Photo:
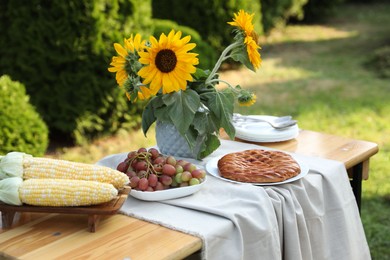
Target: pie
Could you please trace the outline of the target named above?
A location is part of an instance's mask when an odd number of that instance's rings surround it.
[[[274,151],[259,149],[252,149],[239,152],[230,153],[223,156],[218,162],[218,168],[221,176],[228,179],[236,181],[252,183],[267,183],[280,182],[291,178],[298,175],[301,170],[299,165],[289,154],[279,151]]]

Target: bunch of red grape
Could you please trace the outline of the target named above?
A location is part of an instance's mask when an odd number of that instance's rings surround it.
[[[145,148],[139,148],[138,150],[129,152],[126,159],[118,165],[116,169],[128,175],[130,179],[130,185],[133,189],[143,191],[154,191],[199,184],[204,181],[206,174],[205,170],[198,168],[193,164],[184,160],[178,160],[172,156],[164,156],[155,148],[151,148],[148,150]]]

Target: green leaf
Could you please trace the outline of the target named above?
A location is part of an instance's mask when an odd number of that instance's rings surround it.
[[[191,150],[193,150],[195,154],[196,152],[194,150],[199,134],[195,129],[191,126],[185,134],[184,137],[186,140]]]
[[[199,68],[197,68],[195,73],[191,75],[193,75],[193,76],[196,80],[205,79],[209,76],[210,72],[209,70],[203,70]]]
[[[244,46],[241,47],[234,50],[231,54],[232,59],[243,64],[249,69],[253,71],[255,71],[255,69],[252,63],[250,62],[248,54],[246,49],[244,44]]]
[[[199,135],[203,135],[207,133],[209,129],[208,122],[207,114],[205,113],[196,112],[193,122],[193,125],[195,129],[196,129],[199,134]]]
[[[142,127],[145,138],[147,135],[147,133],[151,125],[155,122],[156,118],[154,116],[153,110],[148,107],[146,107],[143,112],[142,115]]]
[[[183,135],[186,133],[189,127],[193,120],[196,112],[200,106],[200,99],[198,94],[194,91],[190,89],[186,89],[188,90],[171,93],[162,97],[163,101],[167,108],[166,113],[169,117],[171,121],[175,126],[178,131]]]
[[[151,125],[156,121],[156,116],[155,118],[153,104],[156,98],[154,98],[150,100],[143,111],[142,116],[142,127],[145,137]]]
[[[207,102],[207,106],[212,114],[214,114],[210,116],[216,116],[214,121],[218,130],[220,127],[224,128],[229,137],[233,139],[235,135],[235,131],[234,127],[231,122],[231,120],[234,108],[234,95],[230,90],[226,90],[221,92],[215,91],[217,92],[211,92],[202,94],[202,98],[204,98]]]
[[[220,146],[220,142],[219,138],[215,135],[209,135],[207,139],[203,144],[202,147],[204,149],[201,149],[198,159],[207,157],[209,155],[213,152]]]
[[[168,109],[164,103],[163,98],[163,96],[159,95],[160,96],[156,96],[153,100],[153,104],[152,104],[154,112],[154,116],[157,118],[155,119],[161,121],[166,122],[171,122],[170,119],[169,115],[167,113]]]

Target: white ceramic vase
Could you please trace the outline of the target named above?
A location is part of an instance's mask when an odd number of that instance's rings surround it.
[[[160,152],[165,155],[171,155],[177,157],[192,158],[196,158],[196,155],[191,151],[187,142],[180,134],[172,123],[169,123],[158,121],[156,123],[156,139],[158,148]]]

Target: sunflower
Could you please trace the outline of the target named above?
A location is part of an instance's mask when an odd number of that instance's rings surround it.
[[[189,42],[192,37],[188,36],[181,38],[181,31],[176,32],[172,29],[167,36],[163,33],[158,40],[151,35],[150,40],[151,45],[147,50],[147,52],[139,52],[140,57],[139,62],[144,65],[137,74],[142,77],[145,85],[150,84],[150,91],[155,94],[162,88],[162,93],[164,94],[186,89],[187,85],[187,81],[192,81],[193,79],[192,75],[196,70],[196,66],[199,62],[196,53],[188,53],[197,45]]]
[[[238,96],[238,102],[240,106],[249,106],[253,105],[256,101],[257,97],[255,94],[245,90],[242,90]]]
[[[123,86],[128,77],[128,75],[125,69],[126,64],[126,60],[125,57],[119,56],[115,56],[112,58],[112,62],[109,64],[114,67],[112,67],[108,68],[108,71],[116,73],[116,80],[119,86]],[[123,47],[118,44],[121,47],[115,47],[115,49],[123,49]]]
[[[257,69],[260,67],[261,63],[261,59],[260,54],[258,50],[261,49],[253,38],[252,36],[246,36],[244,39],[244,43],[246,46],[248,56],[249,60],[255,69]]]
[[[127,60],[129,60],[131,54],[136,55],[136,53],[144,48],[145,41],[141,41],[141,36],[137,33],[133,39],[133,35],[128,39],[124,39],[124,47],[118,43],[114,43],[114,47],[119,56],[114,56],[110,65],[114,67],[108,68],[108,71],[116,73],[116,79],[119,86],[123,86],[128,77],[132,73],[128,71],[127,66]]]
[[[114,56],[110,65],[114,67],[108,68],[108,71],[116,73],[116,80],[119,86],[125,88],[128,99],[134,101],[138,98],[142,100],[150,97],[153,93],[146,87],[141,85],[141,80],[137,74],[142,65],[138,61],[139,57],[139,53],[142,53],[146,47],[145,44],[146,41],[142,39],[140,34],[136,34],[135,36],[131,35],[129,39],[124,39],[124,47],[118,43],[114,43],[114,47],[119,56]]]
[[[242,10],[239,10],[238,15],[236,12],[234,15],[233,22],[228,22],[229,25],[235,26],[244,31],[245,35],[251,35],[254,29],[254,24],[253,26],[252,20],[254,16],[254,14],[249,14]]]
[[[254,26],[252,22],[254,14],[249,14],[242,10],[241,10],[236,14],[234,14],[233,22],[229,22],[227,23],[238,28],[244,36],[243,41],[246,47],[247,53],[249,60],[255,69],[259,68],[261,64],[261,59],[260,54],[258,50],[262,48],[257,44],[257,36],[254,30]]]

